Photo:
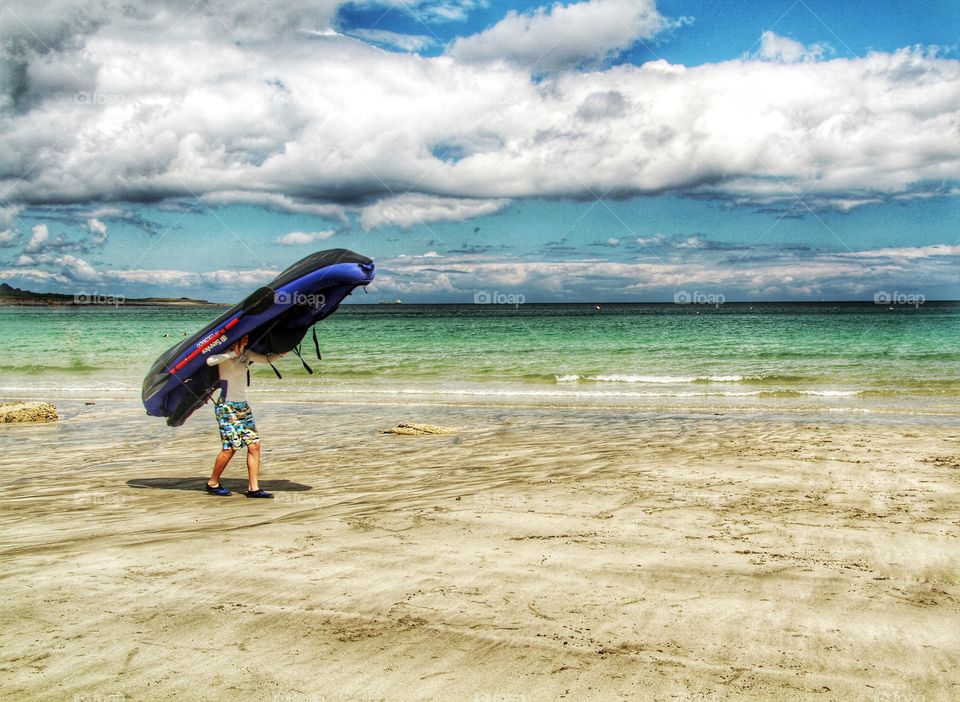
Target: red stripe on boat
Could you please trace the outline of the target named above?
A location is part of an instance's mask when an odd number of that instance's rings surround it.
[[[197,348],[168,372],[173,375],[198,355],[215,341],[227,330],[228,330],[238,322],[239,317],[235,317],[217,331],[203,344]]]

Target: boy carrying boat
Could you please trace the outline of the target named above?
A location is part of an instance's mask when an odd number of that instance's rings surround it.
[[[286,354],[261,354],[247,349],[248,335],[232,345],[228,352],[211,356],[206,361],[208,365],[218,367],[221,392],[215,403],[215,412],[222,441],[222,449],[216,458],[212,474],[206,485],[206,493],[219,496],[228,496],[232,493],[220,484],[220,477],[238,449],[247,446],[246,462],[248,473],[248,488],[244,495],[250,498],[272,498],[273,494],[261,489],[258,482],[261,441],[255,425],[253,414],[245,395],[249,365],[254,362],[270,363]]]

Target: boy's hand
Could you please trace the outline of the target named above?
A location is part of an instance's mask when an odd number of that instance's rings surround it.
[[[235,352],[239,357],[243,352],[247,346],[249,337],[245,336],[231,346],[231,350]]]

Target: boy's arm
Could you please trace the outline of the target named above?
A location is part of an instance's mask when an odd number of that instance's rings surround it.
[[[224,353],[212,355],[206,359],[206,364],[209,366],[215,366],[230,360],[237,358],[237,354],[233,351],[228,351]]]

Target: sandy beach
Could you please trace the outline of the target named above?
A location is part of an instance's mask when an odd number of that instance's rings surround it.
[[[215,424],[202,413],[178,430],[142,415],[134,401],[58,402],[59,423],[3,426],[3,456],[3,698],[72,700],[215,699],[316,700],[766,699],[945,700],[960,697],[960,442],[950,426],[816,416],[786,421],[744,415],[670,415],[605,409],[254,403],[265,444],[263,485],[277,494],[274,502],[210,497],[199,491],[217,447]],[[458,428],[446,436],[384,436],[378,431],[406,420]],[[238,462],[227,472],[226,486],[242,490],[244,467]]]

